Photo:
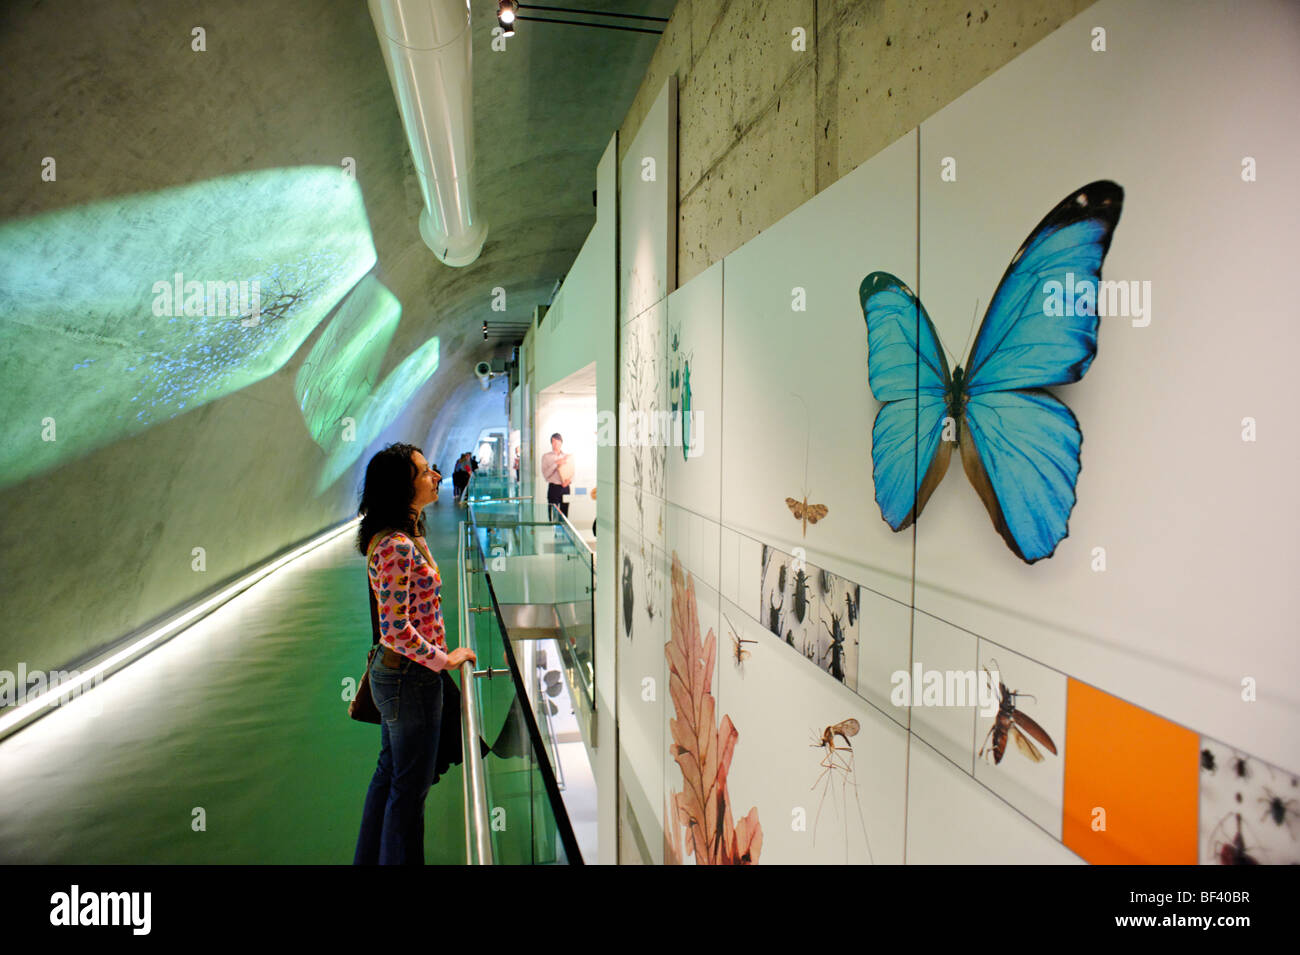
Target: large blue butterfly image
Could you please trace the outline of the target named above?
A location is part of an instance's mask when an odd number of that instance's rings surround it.
[[[1082,435],[1073,412],[1044,388],[1080,381],[1096,356],[1098,325],[1096,306],[1101,267],[1122,210],[1123,189],[1111,181],[1097,181],[1082,187],[1061,201],[1035,228],[1012,259],[988,307],[966,363],[951,372],[932,321],[914,294],[894,275],[877,271],[864,278],[859,293],[867,329],[869,386],[881,406],[873,427],[873,471],[876,500],[886,523],[896,532],[913,524],[944,475],[955,443],[964,469],[1006,545],[1027,564],[1051,556],[1068,532],[1068,520],[1075,503]]]

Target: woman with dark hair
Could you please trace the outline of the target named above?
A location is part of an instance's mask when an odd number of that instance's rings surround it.
[[[380,755],[365,801],[353,864],[423,864],[424,803],[436,771],[443,698],[443,674],[476,657],[468,647],[447,652],[441,605],[441,578],[424,539],[423,507],[436,502],[441,475],[428,465],[421,451],[410,444],[393,444],[377,453],[368,463],[359,508],[362,519],[356,544],[367,557],[367,571],[378,610],[380,653],[375,653],[369,673],[372,696],[382,718]]]

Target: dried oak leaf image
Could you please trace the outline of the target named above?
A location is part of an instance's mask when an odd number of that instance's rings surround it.
[[[672,561],[671,639],[665,648],[670,674],[669,687],[676,717],[669,722],[672,740],[668,750],[683,771],[683,792],[670,792],[668,813],[665,819],[665,862],[680,863],[684,856],[695,855],[698,864],[757,864],[763,841],[756,807],[751,809],[734,827],[726,779],[739,733],[725,714],[720,727],[715,722],[715,702],[710,692],[718,642],[711,629],[702,643],[693,578],[687,581],[675,552]]]

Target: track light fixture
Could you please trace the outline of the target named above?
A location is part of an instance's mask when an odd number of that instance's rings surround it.
[[[511,340],[520,340],[531,326],[531,322],[494,321],[490,323],[485,320],[482,324],[483,337],[485,341],[491,338]]]
[[[516,0],[498,0],[498,22],[505,36],[513,36],[515,21],[527,21],[589,27],[641,33],[662,34],[665,27],[623,25],[597,20],[574,20],[555,18],[555,13],[577,14],[588,17],[630,21],[638,21],[643,24],[667,24],[667,18],[635,14],[629,14],[526,3],[521,3]],[[545,17],[520,15],[521,10],[545,12]]]
[[[499,0],[497,17],[499,26],[503,29],[503,36],[509,37],[514,35],[515,31],[514,25],[517,18],[518,6],[517,0]]]

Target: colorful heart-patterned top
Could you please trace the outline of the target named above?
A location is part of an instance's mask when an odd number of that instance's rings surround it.
[[[408,535],[400,532],[382,533],[371,548],[367,566],[369,579],[378,604],[380,644],[417,662],[436,672],[445,669],[448,663],[444,623],[441,611],[441,579],[437,566],[427,554],[423,539],[417,546]]]

